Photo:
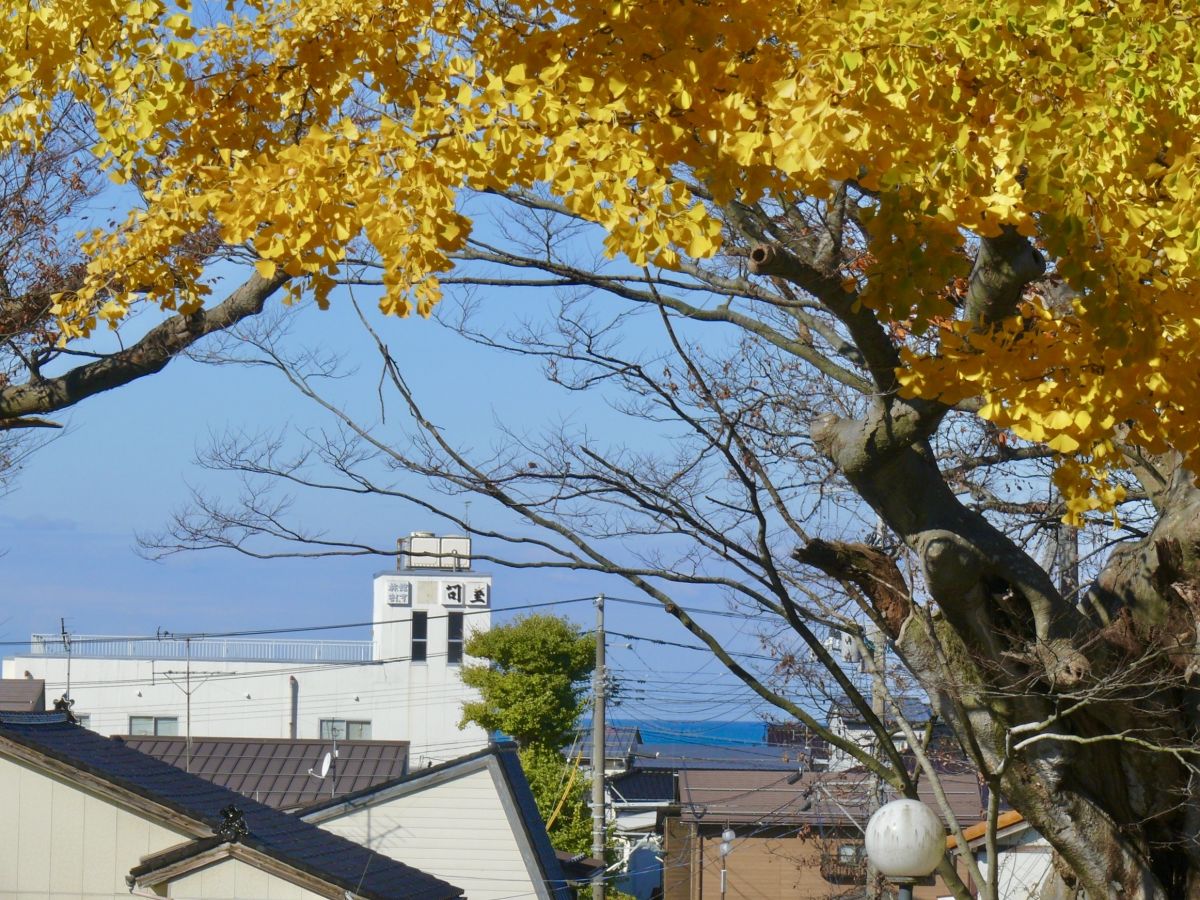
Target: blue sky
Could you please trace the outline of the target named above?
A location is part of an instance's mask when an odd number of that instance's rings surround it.
[[[316,412],[273,373],[204,365],[181,358],[160,374],[85,402],[61,417],[70,427],[33,456],[11,494],[0,500],[0,541],[3,600],[0,604],[0,642],[22,642],[33,632],[57,631],[61,615],[73,633],[148,634],[160,627],[181,633],[328,624],[369,619],[371,575],[389,564],[376,559],[254,560],[227,552],[186,553],[154,562],[136,551],[136,534],[162,529],[172,511],[186,502],[190,484],[229,494],[235,485],[195,466],[192,460],[216,432],[314,424]],[[377,318],[376,325],[391,344],[432,419],[463,442],[484,450],[494,439],[497,422],[534,429],[551,420],[611,431],[614,441],[653,443],[657,432],[617,415],[597,398],[567,395],[547,384],[534,363],[474,347],[433,321]],[[727,674],[705,653],[614,639],[611,662],[628,677],[711,684],[704,703],[679,704],[680,718],[734,719],[752,716]],[[362,503],[301,497],[298,508],[304,522],[326,524],[330,533],[384,546],[412,530],[452,531],[425,512],[388,503]],[[621,597],[638,596],[622,582],[555,570],[494,570],[496,609],[589,596],[602,590]],[[295,340],[353,353],[359,332],[348,306],[325,312],[305,308],[291,313]],[[614,602],[607,607],[610,629],[694,645],[695,640],[667,614]],[[487,314],[497,329],[515,316],[537,314],[544,299],[512,291],[488,299]],[[349,402],[372,412],[378,369],[363,363],[358,374],[338,386]],[[759,649],[744,622],[709,618],[709,623],[747,652]],[[497,526],[512,525],[505,513],[476,498],[471,507],[472,522]],[[680,595],[685,603],[720,610],[723,600],[694,589]],[[562,608],[578,622],[590,627],[595,613],[587,603]],[[660,704],[652,712],[656,718],[668,718]],[[461,500],[449,500],[451,510],[462,511]],[[366,636],[342,631],[329,637]]]

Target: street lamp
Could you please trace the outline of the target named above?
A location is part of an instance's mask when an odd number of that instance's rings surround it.
[[[732,842],[736,839],[736,834],[732,829],[727,826],[723,831],[721,835],[722,841],[719,847],[719,852],[721,864],[720,877],[720,892],[721,900],[725,900],[727,885],[727,867],[726,858],[733,851]]]
[[[878,871],[899,887],[899,900],[912,900],[912,884],[932,873],[945,853],[946,843],[942,822],[930,808],[917,800],[901,799],[884,805],[873,814],[868,822],[865,835],[865,845],[867,856]]]

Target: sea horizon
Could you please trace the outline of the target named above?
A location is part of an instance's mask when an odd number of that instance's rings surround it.
[[[761,720],[673,720],[663,719],[643,720],[620,717],[612,717],[608,719],[609,726],[637,727],[644,743],[703,743],[715,745],[743,746],[748,745],[766,745],[766,723]],[[590,727],[590,720],[584,720],[583,727]]]

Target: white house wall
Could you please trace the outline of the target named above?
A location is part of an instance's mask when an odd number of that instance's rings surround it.
[[[467,900],[498,900],[504,898],[537,896],[537,893],[490,770],[483,768],[436,785],[374,804],[325,821],[310,819],[320,827],[463,888]]]
[[[227,859],[170,881],[166,896],[178,900],[228,900],[233,897],[239,900],[307,900],[324,896],[304,889],[285,880],[235,859]]]
[[[282,738],[291,737],[291,677],[298,683],[297,738],[320,738],[320,720],[370,721],[372,740],[409,740],[412,767],[449,760],[487,745],[487,734],[476,726],[458,729],[462,703],[478,696],[462,684],[459,665],[446,662],[448,612],[464,612],[464,637],[490,627],[490,609],[441,603],[452,585],[462,585],[473,598],[481,589],[483,601],[490,602],[490,577],[468,572],[427,573],[389,572],[375,577],[372,607],[373,635],[371,663],[321,665],[309,663],[217,661],[197,658],[191,661],[191,732],[192,736]],[[90,658],[76,655],[70,662],[70,690],[76,714],[87,715],[87,727],[106,735],[129,733],[131,716],[175,717],[180,736],[187,732],[186,661],[175,659]],[[4,660],[4,678],[44,678],[48,703],[66,691],[68,662],[65,657],[29,655]],[[413,609],[428,613],[427,662],[411,662]],[[395,584],[409,585],[409,605],[393,605]],[[355,616],[348,606],[344,615]]]
[[[7,900],[44,900],[48,898],[130,898],[124,876],[146,855],[180,843],[186,836],[16,761],[0,758],[0,796],[5,814],[0,817],[0,898]]]
[[[1034,900],[1041,896],[1041,887],[1051,870],[1052,848],[1033,828],[1025,828],[1014,838],[1003,842],[999,847],[999,861],[998,895],[1005,900]],[[977,851],[977,857],[982,877],[988,878],[988,867],[986,851]]]
[[[191,735],[198,736],[289,738],[291,707],[291,676],[298,682],[298,738],[319,738],[322,718],[371,722],[371,739],[411,741],[411,765],[448,760],[486,745],[486,733],[473,725],[462,731],[457,726],[463,700],[476,696],[461,684],[456,671],[430,671],[417,664],[401,663],[343,668],[273,664],[194,661],[191,709]],[[178,679],[182,666],[179,660],[74,659],[71,666],[71,691],[77,713],[88,716],[87,727],[104,735],[129,733],[131,716],[175,717],[180,735],[186,733],[187,707],[185,695],[164,673]],[[23,671],[30,670],[58,695],[66,688],[66,660],[31,657],[11,661]]]

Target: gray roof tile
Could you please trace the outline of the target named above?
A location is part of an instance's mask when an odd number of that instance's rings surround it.
[[[249,833],[243,843],[294,868],[305,871],[360,896],[380,899],[402,897],[412,900],[451,900],[462,895],[461,889],[322,829],[132,749],[122,742],[104,737],[68,722],[61,713],[32,714],[0,713],[0,738],[8,740],[97,777],[214,828],[222,822],[221,809],[232,804],[242,811]],[[202,850],[211,839],[200,839],[192,844]]]
[[[837,772],[804,772],[796,783],[789,784],[787,773],[756,771],[693,771],[679,772],[679,799],[682,821],[698,823],[751,823],[759,826],[780,825],[864,826],[874,806],[871,800],[875,787],[874,777],[860,770]],[[984,808],[977,776],[971,773],[942,774],[940,780],[959,823],[978,821]],[[936,809],[927,778],[919,782],[918,794],[924,802]]]
[[[15,678],[17,679],[0,679],[0,711],[42,712],[45,708],[45,682],[41,679]]]
[[[308,775],[309,768],[318,768],[322,758],[331,748],[331,741],[312,739],[272,739],[193,737],[190,772],[276,808],[288,810],[300,808],[330,797],[352,793],[403,775],[407,771],[408,741],[338,741],[338,755],[331,769],[332,776],[322,780]],[[186,764],[186,741],[185,737],[141,736],[124,736],[117,739],[134,749],[183,769]]]

